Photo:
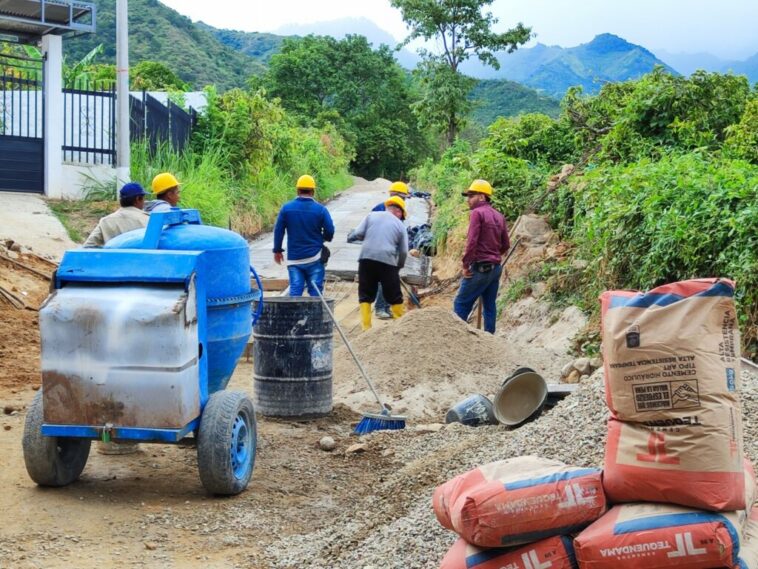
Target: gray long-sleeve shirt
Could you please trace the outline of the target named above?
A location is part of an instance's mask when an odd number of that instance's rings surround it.
[[[350,232],[347,240],[351,243],[358,241],[363,241],[359,259],[368,259],[403,268],[407,257],[408,249],[408,239],[406,230],[402,222],[390,212],[384,211],[377,211],[369,214],[356,229]]]

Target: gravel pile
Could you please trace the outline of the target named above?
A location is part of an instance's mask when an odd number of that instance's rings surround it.
[[[277,542],[267,548],[266,556],[275,568],[294,568],[306,563],[313,568],[370,568],[427,569],[436,568],[455,538],[454,534],[440,527],[431,509],[431,496],[435,487],[453,476],[484,463],[526,454],[542,455],[579,466],[602,466],[605,440],[605,424],[608,414],[604,401],[602,374],[598,371],[580,389],[538,420],[513,431],[500,427],[468,428],[458,424],[449,425],[439,432],[422,434],[411,426],[406,432],[376,433],[365,438],[370,449],[392,449],[397,467],[393,473],[366,489],[363,499],[358,501],[326,530]],[[746,453],[755,464],[758,458],[758,377],[743,372],[743,381]]]
[[[376,327],[360,335],[352,344],[355,351],[380,392],[390,403],[394,411],[418,420],[440,420],[452,405],[474,392],[493,396],[508,373],[521,365],[518,353],[508,341],[473,328],[461,320],[448,309],[427,308],[412,311],[390,326]],[[341,346],[334,350],[334,397],[357,411],[376,404],[362,377],[345,347]]]

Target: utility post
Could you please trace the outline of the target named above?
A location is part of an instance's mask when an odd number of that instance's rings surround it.
[[[117,87],[116,96],[117,100],[116,141],[117,160],[116,167],[117,186],[119,187],[130,180],[130,123],[129,100],[129,61],[128,38],[128,0],[117,0],[116,26],[117,38]]]

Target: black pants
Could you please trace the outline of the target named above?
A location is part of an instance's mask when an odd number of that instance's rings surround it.
[[[359,269],[358,273],[359,279],[359,302],[364,303],[364,302],[373,303],[376,297],[378,286],[381,282],[384,296],[387,301],[390,305],[401,304],[403,299],[400,282],[399,268],[391,265],[368,259],[359,260]]]

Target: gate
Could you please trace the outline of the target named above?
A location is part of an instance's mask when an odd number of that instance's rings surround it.
[[[2,54],[0,58],[0,190],[36,193],[44,193],[44,110],[43,97],[44,87],[43,66],[41,60]]]
[[[84,80],[77,82],[76,88],[63,88],[64,118],[63,131],[64,143],[62,147],[64,162],[86,164],[102,164],[115,166],[116,158],[116,101],[115,84],[110,81],[93,81]]]

